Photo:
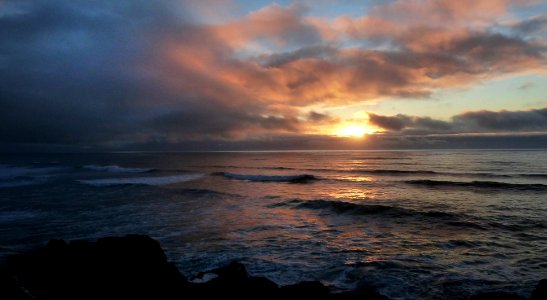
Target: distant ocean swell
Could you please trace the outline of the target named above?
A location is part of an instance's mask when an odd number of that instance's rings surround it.
[[[494,181],[466,181],[434,180],[427,177],[443,175],[458,177],[489,177],[510,178],[514,177],[543,179],[547,177],[546,173],[522,173],[510,174],[488,173],[481,172],[475,173],[442,172],[429,170],[374,169],[341,169],[333,168],[303,169],[280,166],[264,166],[253,168],[268,170],[296,170],[322,172],[334,172],[340,174],[346,173],[367,174],[378,176],[427,176],[425,179],[406,180],[402,183],[418,186],[434,188],[469,188],[487,190],[533,191],[540,192],[547,191],[547,185],[540,183],[513,183]],[[0,188],[7,188],[20,187],[46,183],[51,176],[60,174],[75,168],[55,166],[57,167],[20,166],[0,165]],[[178,174],[167,176],[118,178],[83,179],[77,181],[88,185],[99,186],[126,185],[132,184],[141,185],[164,185],[194,180],[204,177],[206,175],[186,174]],[[337,179],[330,176],[318,176],[310,173],[294,174],[244,174],[228,172],[216,172],[209,175],[226,177],[235,180],[259,182],[311,183],[318,180],[333,179],[345,181],[344,177]],[[98,165],[92,164],[82,166],[81,169],[104,173],[123,174],[129,174],[148,173],[161,170],[153,168],[128,167],[116,165]],[[224,166],[228,169],[234,166]],[[223,166],[218,165],[214,167],[220,168]]]
[[[524,191],[528,190],[539,191],[547,191],[547,185],[541,184],[527,184],[507,183],[503,182],[483,181],[473,181],[469,182],[453,181],[431,180],[409,180],[404,183],[415,185],[420,185],[428,187],[459,187],[472,188],[491,189],[514,190],[519,190]]]
[[[455,172],[447,171],[425,170],[390,169],[384,169],[336,168],[302,168],[282,166],[245,166],[223,165],[208,165],[206,166],[197,166],[202,167],[222,169],[245,169],[268,170],[295,170],[315,172],[328,172],[345,173],[368,174],[380,176],[413,176],[418,175],[433,176],[473,177],[498,178],[547,178],[547,173],[505,173],[483,172]],[[412,165],[411,163],[395,163],[393,164]],[[385,158],[385,160],[390,160],[394,158]]]

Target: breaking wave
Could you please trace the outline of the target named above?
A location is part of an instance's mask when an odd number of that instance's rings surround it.
[[[62,167],[26,167],[16,166],[0,165],[0,188],[9,188],[26,186],[45,183],[49,177],[57,173],[66,169]]]
[[[107,172],[112,173],[145,173],[153,171],[155,169],[149,168],[131,168],[123,167],[116,165],[84,165],[83,168],[95,171]]]
[[[337,213],[345,213],[357,215],[368,215],[381,214],[401,217],[404,216],[418,216],[434,218],[451,219],[457,219],[456,215],[451,213],[436,211],[416,211],[399,207],[384,205],[364,205],[341,201],[325,200],[307,200],[309,201],[304,201],[297,205],[296,208],[315,209],[327,209]]]
[[[343,214],[355,216],[372,216],[376,215],[382,217],[388,217],[389,219],[408,218],[421,221],[434,222],[437,224],[442,224],[453,227],[480,230],[486,230],[491,224],[483,224],[471,217],[465,215],[441,211],[422,211],[387,205],[369,205],[357,204],[348,202],[331,200],[308,200],[292,199],[287,201],[274,204],[267,206],[270,208],[276,208],[286,206],[291,206],[298,209],[328,210],[337,214]]]
[[[191,174],[187,175],[166,176],[160,177],[143,177],[121,178],[94,179],[86,180],[77,180],[78,182],[89,185],[94,186],[100,187],[105,186],[128,185],[145,185],[158,186],[172,184],[176,183],[196,180],[201,178],[205,175],[201,174]]]
[[[66,169],[62,167],[22,167],[16,166],[0,165],[0,180],[4,180],[11,179],[19,177],[28,176],[39,176],[46,175],[60,171]]]
[[[214,173],[214,175],[223,176],[227,178],[239,180],[253,181],[258,182],[278,182],[301,183],[307,183],[314,180],[319,180],[316,176],[308,174],[286,175],[262,175],[244,174],[240,174],[225,172]]]

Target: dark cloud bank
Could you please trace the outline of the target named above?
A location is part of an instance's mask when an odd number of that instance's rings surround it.
[[[400,114],[393,116],[386,116],[369,113],[369,122],[390,132],[396,132],[408,135],[442,134],[485,133],[495,133],[512,132],[516,133],[537,132],[547,131],[547,107],[542,109],[534,109],[526,111],[476,111],[463,113],[452,117],[450,121],[445,121],[437,120],[427,117],[407,116],[409,115]]]
[[[388,40],[395,45],[393,50],[380,51],[363,48],[344,49],[326,37],[319,26],[306,21],[301,7],[272,6],[255,14],[224,25],[206,25],[191,13],[184,1],[0,1],[0,151],[147,150],[346,149],[377,148],[547,147],[545,134],[524,134],[517,131],[546,131],[545,109],[516,112],[470,112],[456,116],[449,122],[403,115],[391,116],[371,115],[371,122],[387,130],[387,134],[367,137],[366,142],[347,139],[303,134],[308,124],[328,122],[332,117],[314,112],[299,117],[294,108],[317,103],[346,103],[369,97],[396,96],[427,97],[433,89],[454,84],[467,84],[475,78],[544,66],[545,49],[530,39],[484,32],[455,37],[440,48],[432,47],[428,53],[415,50],[409,44],[415,31],[394,37],[375,35],[368,42]],[[240,51],[241,44],[253,40],[267,41],[277,53],[244,58]],[[515,25],[513,30],[530,33],[543,28],[545,17]],[[502,136],[454,136],[459,132],[511,132]],[[328,86],[336,81],[338,91]],[[258,32],[241,28],[262,28]],[[279,44],[293,50],[279,49]]]

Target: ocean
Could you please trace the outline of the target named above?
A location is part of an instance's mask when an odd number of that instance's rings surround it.
[[[436,151],[331,151],[170,153],[29,154],[0,155],[0,257],[46,244],[49,239],[93,239],[105,236],[134,233],[147,234],[159,241],[170,259],[187,276],[236,261],[244,263],[253,276],[265,276],[279,284],[288,284],[306,280],[319,280],[335,291],[349,290],[358,286],[371,286],[392,299],[465,299],[475,292],[504,290],[528,296],[540,279],[547,278],[547,151],[501,150]]]

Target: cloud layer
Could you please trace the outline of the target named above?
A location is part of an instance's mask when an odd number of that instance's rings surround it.
[[[505,1],[395,1],[377,6],[361,17],[339,16],[327,19],[311,16],[307,7],[299,4],[284,6],[273,4],[239,17],[216,19],[209,6],[227,5],[222,1],[126,0],[114,1],[55,0],[49,1],[8,0],[0,2],[0,143],[28,143],[107,146],[116,147],[138,144],[175,144],[200,140],[239,141],[271,136],[304,136],[316,126],[338,121],[337,117],[314,111],[314,107],[337,106],[395,97],[426,98],[439,89],[470,86],[477,81],[524,72],[544,72],[546,66],[545,15],[504,22],[511,11],[520,7]],[[452,132],[544,130],[545,109],[529,112],[471,112],[457,116],[450,122],[401,115],[393,117],[370,114],[371,122],[390,131]]]
[[[467,112],[453,116],[450,121],[437,120],[427,117],[412,116],[401,114],[393,116],[385,116],[372,113],[369,113],[369,122],[389,132],[394,132],[406,134],[415,134],[423,135],[432,134],[475,133],[488,133],[511,132],[517,133],[524,132],[547,132],[547,107],[542,109],[534,109],[526,111],[479,111]]]

